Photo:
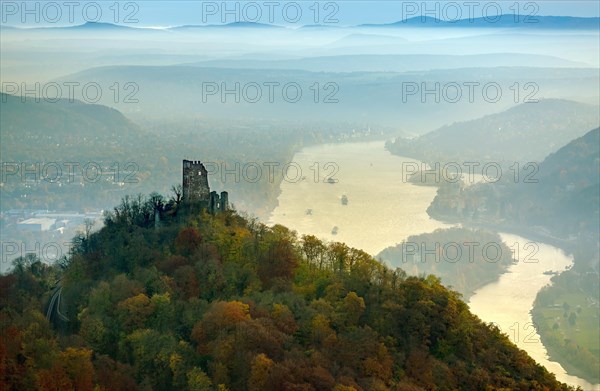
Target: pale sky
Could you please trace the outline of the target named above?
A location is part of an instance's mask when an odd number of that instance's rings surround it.
[[[390,23],[416,16],[426,15],[443,19],[466,19],[470,17],[492,17],[498,14],[542,15],[596,17],[600,15],[600,2],[596,0],[590,1],[518,1],[514,0],[478,1],[465,0],[453,1],[404,1],[376,0],[372,1],[356,0],[334,1],[299,0],[217,1],[182,0],[169,1],[159,0],[127,1],[76,1],[66,0],[16,1],[0,0],[0,22],[5,25],[28,27],[41,26],[76,25],[90,20],[128,25],[135,27],[217,24],[236,22],[255,22],[297,26],[309,24],[326,24],[344,26],[368,23]]]

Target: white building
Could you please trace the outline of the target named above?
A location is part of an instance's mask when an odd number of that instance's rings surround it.
[[[55,225],[56,219],[46,218],[31,218],[17,223],[17,229],[23,231],[32,231],[37,232],[42,231],[46,231],[50,229]]]

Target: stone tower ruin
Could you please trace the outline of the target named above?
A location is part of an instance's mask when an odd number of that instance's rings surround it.
[[[183,160],[183,176],[182,195],[183,201],[189,204],[199,203],[198,202],[207,204],[209,202],[210,194],[210,190],[208,182],[208,174],[206,169],[200,161],[195,161]]]
[[[195,161],[183,160],[183,170],[182,199],[185,204],[194,209],[200,208],[206,209],[211,213],[221,212],[225,211],[229,208],[228,193],[223,190],[220,195],[215,191],[210,191],[208,180],[208,173],[204,165],[199,161]]]
[[[210,193],[209,211],[214,212],[221,211],[226,211],[228,208],[228,194],[226,191],[222,191],[220,195],[215,191]]]

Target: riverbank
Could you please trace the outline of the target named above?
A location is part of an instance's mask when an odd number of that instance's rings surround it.
[[[600,375],[596,357],[590,357],[585,354],[578,358],[570,357],[563,352],[566,348],[563,340],[562,342],[556,337],[546,333],[547,329],[542,329],[541,325],[544,324],[544,328],[550,327],[548,320],[543,314],[543,310],[534,304],[530,313],[535,327],[539,334],[542,342],[546,348],[550,360],[559,362],[564,369],[569,373],[575,376],[582,378],[591,383],[596,384],[600,383]],[[587,365],[590,370],[582,370],[581,365]],[[580,349],[572,349],[575,354],[580,354]],[[577,360],[577,364],[572,363]]]
[[[548,230],[544,227],[534,227],[518,226],[510,224],[502,224],[478,221],[477,222],[471,221],[462,221],[458,219],[449,219],[443,216],[430,216],[433,218],[447,224],[458,224],[466,228],[479,229],[485,229],[494,232],[504,232],[532,239],[536,242],[543,242],[559,248],[567,254],[572,254],[577,246],[577,240],[567,240],[546,233],[540,232],[540,229]]]

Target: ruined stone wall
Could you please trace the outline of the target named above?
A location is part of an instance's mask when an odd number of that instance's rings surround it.
[[[206,209],[211,213],[222,212],[228,210],[229,206],[228,195],[226,191],[221,192],[221,196],[215,191],[210,191],[208,180],[208,174],[206,169],[200,161],[195,161],[183,160],[183,182],[182,189],[183,191],[182,198],[184,202],[190,210],[195,211]]]
[[[224,191],[221,192],[220,201],[220,209],[221,211],[225,211],[229,209],[228,192]]]
[[[183,200],[188,203],[198,203],[196,202],[208,203],[210,196],[210,190],[208,182],[208,176],[207,171],[203,164],[199,161],[195,161],[183,160]]]

